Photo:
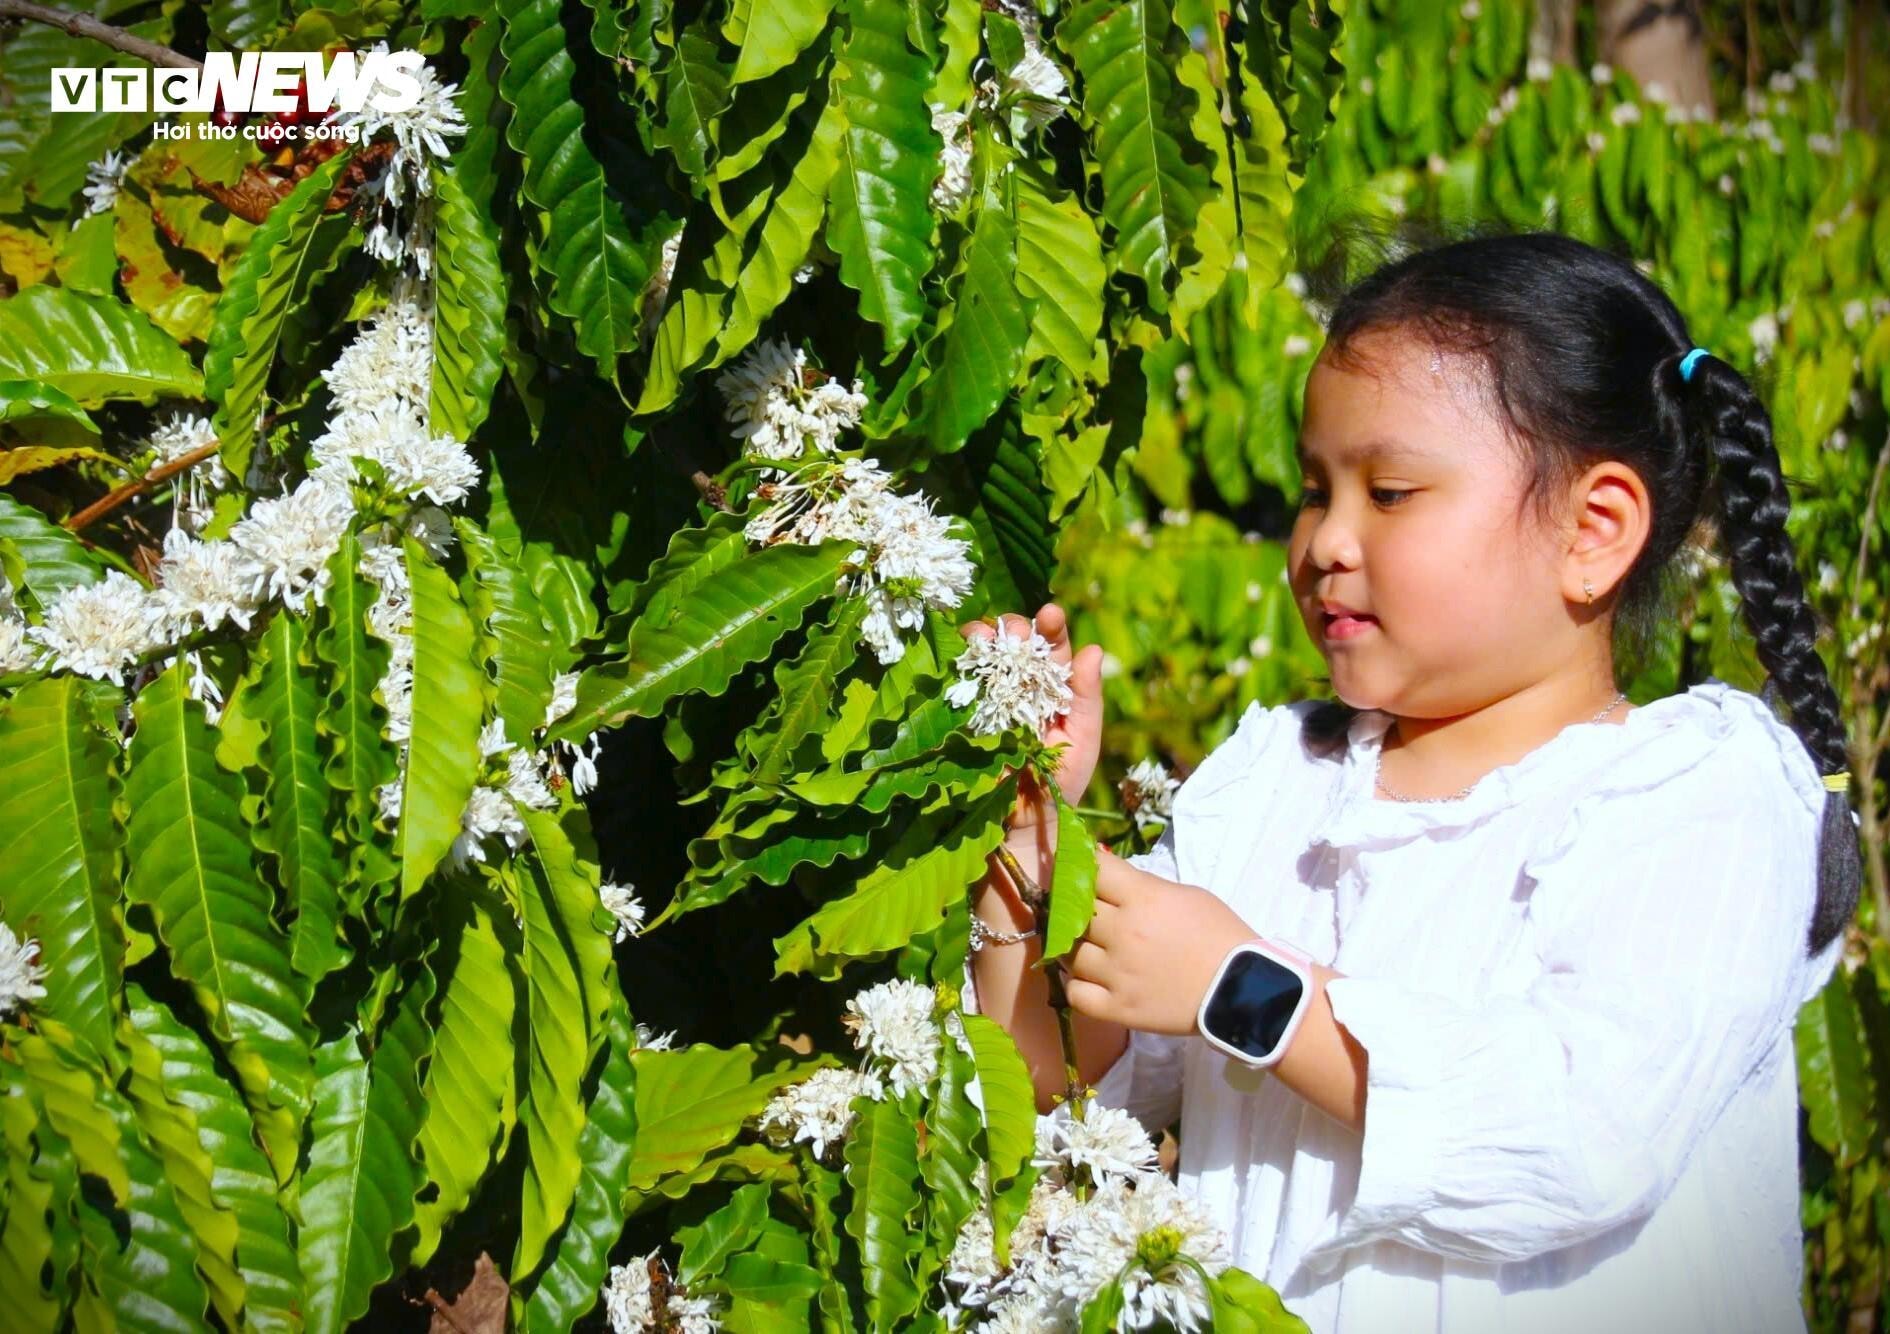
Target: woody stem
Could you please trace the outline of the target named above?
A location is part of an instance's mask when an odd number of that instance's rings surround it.
[[[27,0],[0,0],[0,18],[20,18],[60,28],[74,36],[86,37],[160,67],[201,70],[200,63],[164,45],[147,40],[125,29],[104,23],[88,15],[37,4]]]

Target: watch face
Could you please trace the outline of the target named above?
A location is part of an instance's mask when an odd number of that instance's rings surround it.
[[[1261,954],[1243,950],[1230,960],[1204,1011],[1202,1026],[1216,1037],[1257,1060],[1267,1058],[1277,1048],[1305,987],[1295,972]]]

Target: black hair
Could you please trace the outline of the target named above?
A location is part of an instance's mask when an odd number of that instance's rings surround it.
[[[1506,231],[1485,223],[1445,234],[1427,222],[1341,224],[1333,228],[1328,249],[1305,270],[1307,297],[1326,323],[1325,359],[1346,366],[1359,360],[1358,335],[1396,330],[1480,363],[1490,404],[1525,464],[1525,496],[1545,519],[1555,498],[1596,461],[1617,460],[1631,466],[1650,493],[1651,526],[1643,549],[1616,588],[1609,590],[1615,635],[1633,660],[1644,660],[1684,583],[1675,558],[1685,545],[1718,539],[1769,684],[1821,775],[1850,770],[1840,701],[1815,646],[1821,625],[1807,601],[1785,522],[1790,508],[1769,414],[1760,396],[1734,366],[1708,352],[1683,380],[1679,364],[1695,344],[1675,303],[1630,260],[1558,233]],[[1845,793],[1827,789],[1818,849],[1817,900],[1806,938],[1813,955],[1841,931],[1856,907],[1862,870],[1858,836]],[[1306,713],[1305,739],[1325,747],[1344,734],[1358,711],[1334,699]],[[1370,256],[1373,268],[1354,283],[1345,271],[1361,254],[1360,242],[1408,246],[1406,254]]]

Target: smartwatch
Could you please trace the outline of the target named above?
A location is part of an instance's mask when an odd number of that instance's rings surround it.
[[[1236,946],[1222,962],[1197,1011],[1197,1029],[1208,1044],[1251,1067],[1266,1068],[1280,1061],[1309,1007],[1314,988],[1309,959],[1297,952],[1259,939]]]

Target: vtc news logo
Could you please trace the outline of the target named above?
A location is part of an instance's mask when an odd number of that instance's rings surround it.
[[[375,110],[386,114],[408,110],[418,103],[421,87],[417,74],[425,59],[418,51],[374,51],[358,59],[355,52],[342,51],[327,61],[321,52],[208,52],[200,69],[180,69],[55,67],[51,72],[51,109],[55,112],[185,112],[224,109],[236,113],[293,111],[305,106],[314,112]]]

